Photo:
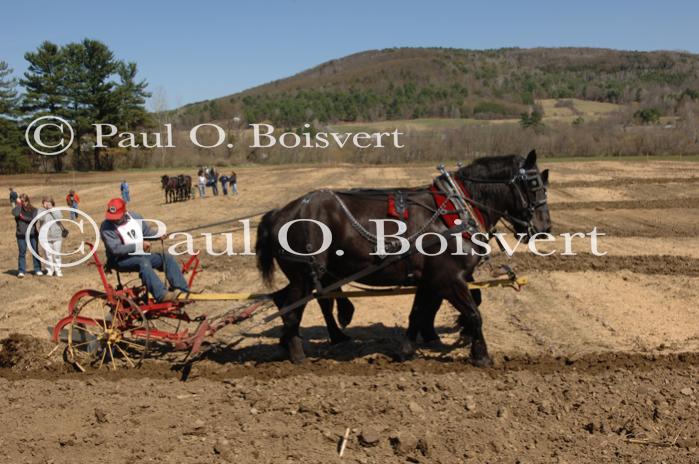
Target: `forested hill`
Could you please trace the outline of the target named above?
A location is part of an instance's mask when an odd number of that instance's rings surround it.
[[[175,119],[180,125],[240,117],[247,122],[270,121],[278,126],[295,127],[307,122],[368,121],[425,117],[500,118],[517,116],[536,100],[546,98],[575,98],[623,104],[637,102],[644,106],[656,108],[663,114],[669,113],[685,98],[697,99],[699,95],[699,55],[683,52],[642,52],[584,48],[555,48],[476,50],[432,48],[398,48],[363,52],[327,62],[288,78],[276,81],[233,95],[188,105],[177,110]]]

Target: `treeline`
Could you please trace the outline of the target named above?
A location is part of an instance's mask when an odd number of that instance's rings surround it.
[[[63,170],[67,160],[73,169],[83,170],[94,169],[111,169],[114,162],[113,156],[87,143],[93,136],[93,123],[112,123],[125,130],[149,124],[149,115],[145,108],[145,101],[150,95],[147,91],[147,82],[137,77],[138,72],[136,63],[123,61],[116,58],[108,46],[97,40],[86,39],[78,43],[71,43],[61,46],[48,41],[43,42],[36,50],[24,54],[29,67],[20,79],[13,77],[13,72],[5,62],[0,62],[0,172],[5,173],[23,172],[38,168],[59,171]],[[24,139],[24,130],[33,119],[45,115],[58,116],[68,121],[74,129],[75,139],[70,149],[58,156],[40,156],[32,154]],[[47,127],[42,133],[42,139],[47,144],[57,141],[61,135],[56,128]]]
[[[411,119],[426,117],[469,118],[485,119],[511,117],[520,113],[525,106],[503,101],[472,103],[468,100],[469,91],[466,86],[456,83],[446,87],[442,87],[429,84],[420,86],[413,82],[408,82],[401,85],[390,84],[385,92],[379,92],[371,88],[363,90],[353,87],[346,91],[334,90],[301,90],[295,93],[246,95],[241,100],[245,120],[252,122],[270,121],[277,126],[291,128],[309,121],[327,122],[332,121],[369,121]],[[215,110],[211,116],[217,116]]]
[[[656,108],[663,115],[675,114],[685,97],[699,91],[699,55],[680,52],[636,52],[579,48],[474,50],[401,48],[365,52],[334,60],[289,78],[274,82],[231,96],[185,106],[173,114],[175,122],[186,125],[241,116],[249,122],[269,121],[278,126],[295,127],[307,122],[372,121],[426,117],[453,117],[484,119],[517,117],[538,98],[572,98]]]

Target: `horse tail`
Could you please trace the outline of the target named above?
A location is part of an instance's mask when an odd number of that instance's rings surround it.
[[[257,258],[257,267],[261,274],[264,282],[267,286],[271,286],[274,273],[274,254],[277,244],[273,232],[273,228],[276,217],[279,210],[274,209],[266,213],[262,218],[257,230],[257,237],[255,250]]]

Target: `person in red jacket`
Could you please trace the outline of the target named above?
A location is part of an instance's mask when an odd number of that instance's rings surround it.
[[[79,209],[80,198],[75,190],[71,189],[66,197],[66,203],[69,208]],[[71,211],[71,219],[77,219],[77,213]]]

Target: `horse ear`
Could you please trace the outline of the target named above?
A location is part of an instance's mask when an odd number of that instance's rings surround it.
[[[541,174],[541,176],[544,186],[548,186],[549,180],[549,169],[545,169]]]
[[[536,163],[537,155],[535,150],[531,150],[533,151],[530,151],[526,158],[524,166],[527,167],[533,167]]]

